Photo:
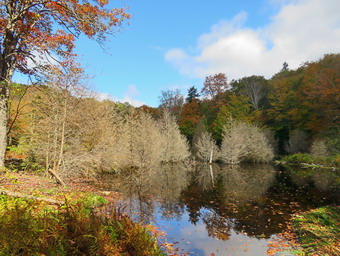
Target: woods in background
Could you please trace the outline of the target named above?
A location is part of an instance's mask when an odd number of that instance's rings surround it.
[[[189,89],[186,99],[178,91],[163,91],[160,100],[161,104],[157,109],[146,106],[135,108],[128,104],[97,100],[84,85],[82,72],[72,65],[63,71],[50,72],[45,83],[40,86],[30,86],[13,84],[10,97],[9,144],[6,158],[22,158],[27,168],[35,169],[54,170],[63,176],[84,175],[93,175],[101,171],[124,170],[132,167],[141,173],[156,168],[161,162],[175,162],[185,160],[190,154],[203,161],[220,161],[230,164],[237,164],[241,162],[270,162],[276,154],[306,152],[310,150],[313,155],[332,155],[340,153],[339,129],[340,75],[340,54],[328,54],[318,62],[306,63],[296,70],[289,70],[287,66],[268,80],[260,76],[245,77],[228,83],[226,74],[219,74],[207,77],[200,95],[194,85]]]

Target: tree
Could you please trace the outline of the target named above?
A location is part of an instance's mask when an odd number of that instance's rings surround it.
[[[227,90],[228,86],[227,78],[225,74],[221,73],[217,74],[214,74],[216,75],[206,77],[203,88],[202,88],[201,92],[203,95],[212,99],[219,96],[224,92]]]
[[[260,105],[265,97],[267,93],[267,83],[266,79],[262,76],[252,76],[248,77],[245,77],[236,81],[233,81],[231,84],[232,88],[235,93],[240,93],[245,95],[249,97],[249,100],[252,105],[254,109],[259,109]]]
[[[162,136],[162,162],[174,162],[183,160],[189,156],[189,148],[188,143],[185,137],[181,134],[175,118],[170,112],[164,110],[162,118],[159,121],[159,125]]]
[[[326,143],[324,140],[320,139],[316,139],[312,144],[310,150],[310,154],[311,154],[313,158],[324,158],[329,156],[329,154]]]
[[[199,104],[197,100],[193,100],[190,102],[188,102],[183,105],[179,121],[179,126],[181,133],[185,135],[188,139],[190,143],[191,142],[195,132],[197,126],[202,117],[200,112],[200,108]]]
[[[228,88],[227,76],[222,73],[220,73],[215,75],[206,77],[203,88],[202,87],[201,94],[207,98],[205,99],[210,99],[212,103],[212,107],[216,109],[220,108],[225,102],[224,95]]]
[[[196,142],[195,146],[197,149],[197,153],[198,158],[202,160],[208,162],[212,163],[210,162],[217,160],[219,155],[219,150],[214,139],[212,138],[211,134],[205,131],[204,131],[198,139],[197,144]]]
[[[264,115],[267,120],[266,124],[274,130],[278,139],[279,149],[280,154],[284,152],[284,143],[288,140],[290,131],[299,128],[301,129],[305,118],[299,118],[299,116],[307,116],[309,111],[305,108],[301,108],[301,100],[297,99],[298,91],[302,84],[304,73],[304,68],[299,68],[298,70],[292,71],[281,72],[275,75],[269,82],[268,105],[264,111]]]
[[[289,138],[286,142],[284,146],[285,151],[291,154],[293,154],[301,152],[307,152],[307,151],[309,147],[308,137],[306,133],[303,131],[297,129],[289,132]]]
[[[149,171],[154,169],[154,167],[158,166],[162,159],[162,136],[156,121],[152,117],[151,115],[140,111],[131,110],[131,111],[127,117],[123,130],[121,132],[121,137],[120,144],[125,145],[120,147],[123,153],[122,158],[126,160],[120,161],[122,167],[137,167],[136,172],[140,175],[149,173]]]
[[[283,64],[281,71],[281,72],[288,71],[289,71],[288,65],[289,66],[287,62],[285,61]]]
[[[44,87],[40,88],[40,92],[32,96],[33,114],[31,118],[29,140],[31,154],[36,163],[44,166],[47,171],[52,171],[64,177],[74,176],[80,174],[89,174],[94,172],[96,159],[94,156],[96,145],[103,140],[101,136],[105,130],[110,131],[109,139],[113,138],[113,128],[108,129],[108,125],[103,126],[103,121],[107,119],[108,115],[104,108],[99,108],[98,103],[94,99],[84,98],[89,96],[89,92],[81,84],[82,74],[78,67],[67,67],[62,72],[58,69],[52,70],[48,76]]]
[[[224,128],[223,138],[221,148],[220,154],[221,160],[229,164],[238,164],[243,161],[257,162],[261,162],[263,163],[271,161],[274,155],[273,150],[270,145],[263,131],[260,130],[260,128],[254,125],[236,121],[230,121]]]
[[[242,159],[246,154],[246,149],[247,145],[246,144],[247,126],[245,123],[231,122],[229,123],[231,124],[225,125],[223,133],[223,137],[221,146],[220,157],[223,162],[230,164],[239,164],[242,160]]]
[[[193,101],[194,100],[198,100],[199,94],[196,88],[194,87],[196,86],[191,86],[188,90],[188,95],[186,99],[186,102],[189,103]]]
[[[160,103],[159,107],[165,109],[170,112],[177,117],[178,117],[181,111],[184,101],[183,97],[181,94],[179,89],[175,89],[177,90],[165,90],[161,92],[161,96],[159,97]]]
[[[214,122],[212,127],[214,138],[220,143],[222,139],[223,130],[225,125],[231,120],[236,120],[249,123],[253,122],[258,119],[259,113],[257,110],[253,110],[247,96],[240,94],[242,95],[231,94],[228,99],[227,104],[221,107]]]
[[[4,154],[6,149],[7,131],[7,116],[8,108],[9,88],[13,74],[16,70],[24,74],[37,76],[54,62],[60,61],[62,65],[65,58],[76,57],[73,53],[75,39],[82,33],[88,37],[101,43],[105,41],[107,35],[115,32],[115,28],[119,27],[129,16],[124,9],[115,8],[111,10],[106,7],[109,1],[101,0],[84,1],[68,0],[56,0],[52,1],[40,0],[28,1],[9,0],[5,1],[0,1],[0,166],[4,165]]]

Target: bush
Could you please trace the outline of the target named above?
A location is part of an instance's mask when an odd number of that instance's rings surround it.
[[[150,233],[148,228],[132,221],[131,219],[123,214],[119,210],[111,209],[106,215],[89,211],[87,207],[92,207],[102,201],[100,198],[93,198],[75,203],[68,203],[65,205],[57,208],[28,200],[17,199],[1,196],[0,199],[0,256],[17,255],[118,255],[166,255],[160,248],[156,240]]]
[[[330,155],[328,151],[327,146],[324,140],[320,140],[316,139],[312,144],[311,148],[310,153],[313,158],[324,158]]]
[[[195,145],[196,150],[197,148],[197,152],[196,154],[199,159],[208,162],[212,157],[212,161],[216,161],[218,159],[219,155],[219,149],[216,144],[215,140],[212,138],[211,134],[205,131],[204,131],[198,139],[197,143]]]
[[[223,139],[221,147],[220,156],[221,160],[226,163],[231,164],[238,164],[243,161],[255,162],[259,162],[263,163],[268,162],[272,160],[274,156],[273,150],[268,141],[265,135],[261,129],[255,125],[249,124],[242,122],[237,122],[233,121],[224,127]]]

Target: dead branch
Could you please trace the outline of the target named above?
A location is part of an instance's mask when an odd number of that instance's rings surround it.
[[[54,170],[50,169],[48,171],[52,176],[56,178],[57,182],[63,186],[66,186],[66,184]]]
[[[17,197],[21,198],[30,199],[41,201],[44,201],[49,203],[61,205],[65,204],[65,202],[57,200],[46,198],[23,194],[18,192],[14,192],[6,190],[1,189],[0,192],[0,194],[5,195],[7,195],[13,197]]]

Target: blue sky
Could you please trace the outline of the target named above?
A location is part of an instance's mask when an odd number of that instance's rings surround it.
[[[194,85],[200,89],[206,76],[221,72],[226,73],[229,80],[249,75],[262,75],[269,78],[282,67],[282,62],[287,61],[291,68],[296,68],[304,61],[312,61],[321,58],[324,53],[340,53],[340,0],[243,0],[238,1],[216,0],[145,0],[125,0],[123,1],[110,1],[112,7],[123,4],[129,7],[132,17],[128,25],[123,26],[122,30],[107,42],[105,51],[96,43],[82,37],[77,42],[76,52],[80,55],[79,59],[89,76],[94,77],[87,83],[104,98],[109,97],[114,100],[125,101],[137,106],[143,104],[156,107],[159,103],[158,98],[162,90],[179,88],[184,95],[190,86]]]

